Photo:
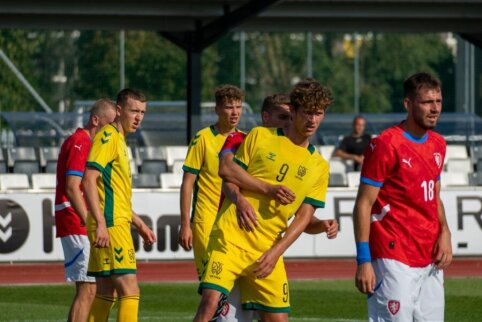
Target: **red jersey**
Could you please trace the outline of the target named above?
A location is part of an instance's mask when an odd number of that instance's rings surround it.
[[[66,177],[70,175],[82,177],[84,173],[86,163],[92,143],[90,136],[82,128],[78,128],[72,135],[65,140],[61,147],[58,159],[56,176],[57,180],[55,202],[55,213],[56,237],[62,237],[70,235],[86,235],[86,229],[85,225],[81,225],[80,217],[77,215],[66,194]]]
[[[246,133],[240,131],[236,131],[228,135],[223,146],[222,147],[218,157],[222,157],[223,154],[227,153],[231,153],[236,154],[237,151],[239,147],[247,135]],[[221,192],[220,200],[218,208],[218,212],[224,200],[225,196],[223,192]]]
[[[415,138],[403,130],[401,123],[384,131],[377,137],[373,139],[365,151],[361,175],[361,182],[381,188],[371,211],[370,246],[372,259],[383,258],[394,259],[413,267],[423,267],[433,262],[432,257],[434,246],[438,237],[440,228],[438,213],[437,198],[435,184],[439,181],[446,150],[445,140],[438,134],[430,130],[421,138]]]

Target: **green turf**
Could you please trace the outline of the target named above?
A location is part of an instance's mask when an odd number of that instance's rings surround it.
[[[291,289],[291,303],[293,312],[290,316],[290,321],[366,321],[366,306],[365,297],[356,291],[352,281],[341,280],[331,281],[294,281],[290,283]],[[73,295],[73,285],[53,285],[49,286],[0,286],[0,321],[64,321]],[[197,284],[191,283],[157,283],[155,284],[141,284],[141,293],[140,321],[191,321],[200,298],[196,292]],[[448,279],[445,284],[446,294],[446,321],[460,322],[467,321],[482,321],[482,279]],[[114,311],[109,321],[116,321]]]

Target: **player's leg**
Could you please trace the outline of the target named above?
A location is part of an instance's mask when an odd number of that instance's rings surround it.
[[[122,225],[109,228],[109,232],[114,261],[113,266],[114,268],[111,277],[112,282],[117,293],[119,302],[117,320],[119,322],[136,322],[138,319],[138,313],[140,294],[136,273],[136,264],[135,253],[129,224]]]
[[[88,322],[103,322],[107,321],[111,310],[115,302],[115,289],[110,277],[97,277],[96,280],[97,288],[95,297],[89,311]]]
[[[81,235],[71,235],[60,238],[64,254],[65,261],[64,264],[66,281],[72,282],[72,281],[76,283],[76,292],[70,307],[68,321],[86,321],[90,307],[95,296],[95,278],[87,276],[87,270],[90,251],[90,244],[87,236]]]
[[[427,321],[444,321],[444,308],[445,304],[444,293],[444,282],[443,271],[438,269],[432,264],[424,269],[424,275],[420,292],[417,300],[414,317],[414,321],[418,322]]]
[[[193,321],[201,322],[213,321],[213,316],[215,316],[216,311],[218,307],[219,299],[222,293],[216,289],[204,288],[203,287],[201,301],[198,307],[195,317]]]
[[[414,300],[421,287],[420,269],[410,267],[397,261],[388,259],[379,259],[372,262],[376,276],[376,286],[373,294],[368,295],[368,309],[369,321],[391,321],[395,322],[412,321],[415,304]]]
[[[96,284],[89,282],[76,282],[76,291],[72,305],[69,312],[69,320],[67,321],[75,322],[79,321],[82,322],[87,320],[88,314],[91,306],[94,300],[96,292]]]
[[[272,313],[265,311],[260,311],[261,321],[266,322],[287,322],[288,320],[288,313]]]
[[[220,313],[217,322],[249,322],[253,321],[253,311],[249,310],[244,310],[242,307],[240,289],[237,282],[236,282],[225,302],[221,307]]]

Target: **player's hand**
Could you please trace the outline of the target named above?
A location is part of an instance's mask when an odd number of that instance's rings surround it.
[[[448,267],[451,263],[452,259],[452,254],[451,235],[448,230],[442,230],[435,245],[434,250],[434,254],[433,252],[434,260],[433,258],[435,264],[438,269],[444,269]]]
[[[254,276],[259,279],[261,278],[265,278],[271,274],[278,260],[280,255],[276,254],[276,252],[272,248],[263,254],[256,262],[255,268],[253,271]]]
[[[237,219],[239,227],[249,232],[254,230],[257,226],[257,221],[256,214],[253,207],[251,205],[242,195],[239,195],[237,199],[236,205]]]
[[[374,270],[372,264],[369,262],[360,265],[359,264],[357,268],[355,280],[355,284],[359,291],[364,294],[368,294],[373,293],[375,288],[376,278]]]
[[[271,198],[280,203],[283,205],[291,204],[295,199],[295,193],[285,186],[281,185],[271,185],[268,193]]]
[[[337,235],[339,228],[338,222],[334,219],[329,219],[331,220],[322,220],[322,224],[323,226],[324,232],[326,232],[328,240],[329,239],[333,239],[337,237]]]
[[[98,223],[96,230],[96,238],[94,243],[94,247],[100,248],[104,248],[109,247],[109,245],[110,239],[108,231],[105,225],[99,224]]]
[[[143,239],[143,244],[147,246],[153,245],[155,241],[156,243],[156,237],[153,231],[146,225],[145,224],[141,230],[139,230],[139,233]]]
[[[181,228],[179,234],[179,244],[184,250],[188,251],[192,249],[192,231],[190,226],[186,226],[186,227],[181,226]]]

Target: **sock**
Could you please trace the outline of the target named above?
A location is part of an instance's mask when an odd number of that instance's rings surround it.
[[[138,317],[139,299],[140,299],[139,295],[132,295],[119,298],[119,305],[117,318],[117,322],[138,322]]]
[[[115,302],[115,298],[107,296],[100,295],[96,295],[94,300],[91,306],[88,318],[88,322],[107,322],[109,315],[111,309]]]

